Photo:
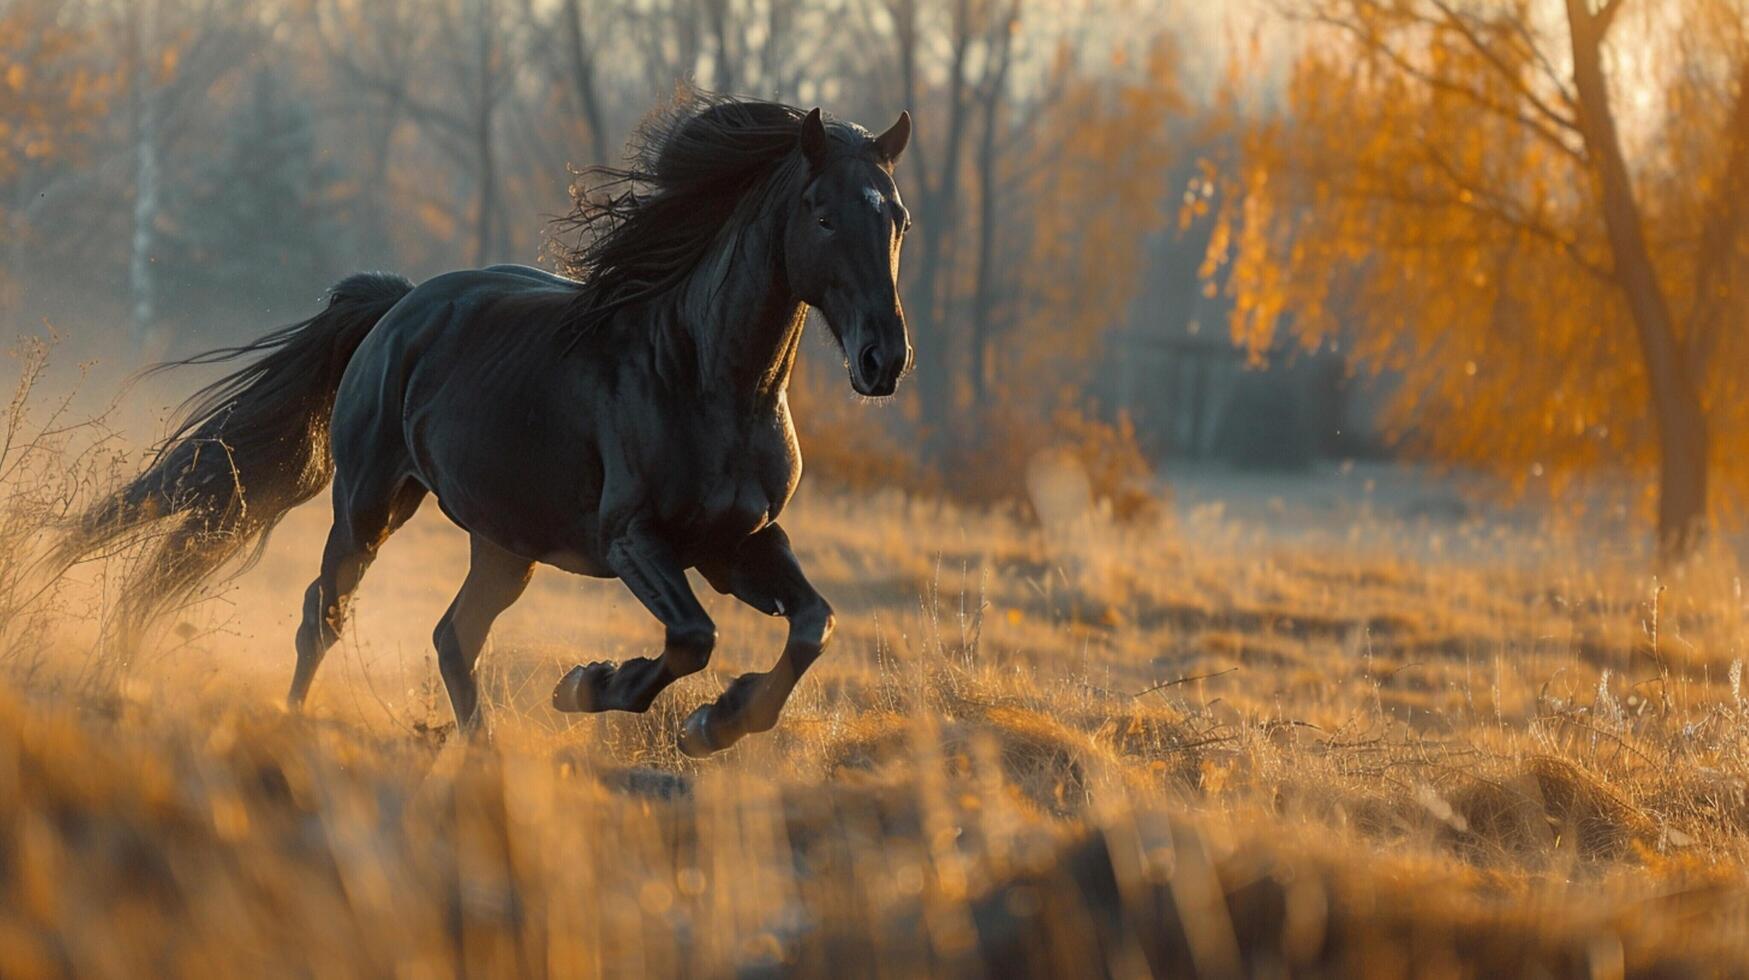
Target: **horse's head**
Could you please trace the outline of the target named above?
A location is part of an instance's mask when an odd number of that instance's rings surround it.
[[[830,138],[817,107],[801,122],[800,149],[809,164],[809,178],[787,224],[785,253],[788,279],[798,298],[822,312],[848,363],[852,387],[862,395],[889,396],[910,364],[912,353],[897,283],[901,248],[910,220],[891,174],[910,137],[911,119],[906,112],[883,134],[851,143]]]

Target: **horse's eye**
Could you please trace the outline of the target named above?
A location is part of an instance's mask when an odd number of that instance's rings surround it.
[[[817,218],[817,223],[822,230],[830,231],[834,230],[834,224],[828,216],[822,215]]]

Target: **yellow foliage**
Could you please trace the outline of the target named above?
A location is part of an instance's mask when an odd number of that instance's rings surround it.
[[[1097,338],[1124,319],[1149,257],[1146,239],[1169,221],[1160,177],[1175,159],[1168,126],[1185,104],[1178,80],[1178,63],[1169,42],[1154,42],[1137,71],[1111,76],[1083,76],[1060,66],[1055,82],[1059,93],[1044,124],[1038,152],[1012,164],[1027,181],[1028,219],[1034,223],[1026,265],[1037,272],[1020,283],[1029,295],[1015,312],[1015,322],[1003,344],[1000,374],[1013,388],[1050,391],[1075,380],[1097,350]]]
[[[23,161],[41,162],[67,152],[75,138],[94,123],[104,105],[109,81],[87,63],[86,52],[92,40],[85,32],[64,26],[58,11],[59,4],[42,0],[26,0],[0,7],[0,64],[6,65],[0,90],[0,181],[14,176]]]
[[[1284,112],[1246,127],[1239,158],[1223,168],[1216,228],[1204,273],[1227,276],[1235,343],[1266,350],[1283,329],[1310,346],[1335,337],[1364,366],[1403,377],[1388,422],[1408,445],[1439,459],[1494,469],[1523,486],[1543,478],[1555,491],[1579,473],[1614,467],[1650,472],[1658,451],[1639,344],[1623,290],[1613,279],[1611,254],[1581,137],[1568,121],[1576,114],[1558,58],[1565,26],[1544,24],[1526,0],[1501,0],[1455,18],[1434,3],[1310,0],[1300,8],[1319,22],[1292,69]],[[1665,107],[1628,141],[1650,247],[1710,419],[1718,508],[1741,509],[1749,486],[1748,334],[1742,328],[1749,228],[1732,228],[1721,249],[1702,248],[1705,221],[1724,201],[1723,175],[1733,141],[1749,138],[1731,128],[1734,88],[1744,54],[1742,24],[1726,29],[1723,5],[1697,0],[1664,8],[1684,46],[1662,46]],[[1697,296],[1698,270],[1711,260],[1726,264],[1720,295]],[[1730,326],[1702,330],[1700,311],[1719,303]],[[1637,41],[1617,26],[1618,58]]]

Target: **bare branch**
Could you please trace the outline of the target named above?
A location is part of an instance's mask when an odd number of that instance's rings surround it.
[[[1512,201],[1498,192],[1481,186],[1467,179],[1446,156],[1426,140],[1418,140],[1429,160],[1459,192],[1450,203],[1486,216],[1555,245],[1583,270],[1606,282],[1613,282],[1614,271],[1588,257],[1574,240],[1527,214]]]
[[[1522,77],[1476,32],[1474,28],[1461,13],[1453,9],[1446,0],[1431,0],[1435,7],[1441,10],[1448,22],[1471,46],[1479,54],[1540,114],[1547,120],[1558,127],[1577,134],[1580,130],[1577,119],[1556,111],[1524,84]],[[1533,42],[1530,46],[1533,51],[1538,50]]]
[[[1559,152],[1580,164],[1586,163],[1583,151],[1572,144],[1558,131],[1516,107],[1504,104],[1475,89],[1424,69],[1378,36],[1351,21],[1320,15],[1314,21],[1352,34],[1365,46],[1387,60],[1399,71],[1434,90],[1457,96],[1506,120],[1520,124]]]

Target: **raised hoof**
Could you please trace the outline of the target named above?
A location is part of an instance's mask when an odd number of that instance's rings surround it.
[[[677,742],[682,755],[696,759],[702,759],[728,746],[716,745],[710,737],[708,722],[712,705],[704,705],[694,710],[683,722]]]
[[[552,696],[553,707],[560,712],[595,712],[603,710],[597,702],[598,695],[607,677],[611,676],[615,666],[608,662],[595,662],[587,665],[577,665],[567,672],[554,689]]]

